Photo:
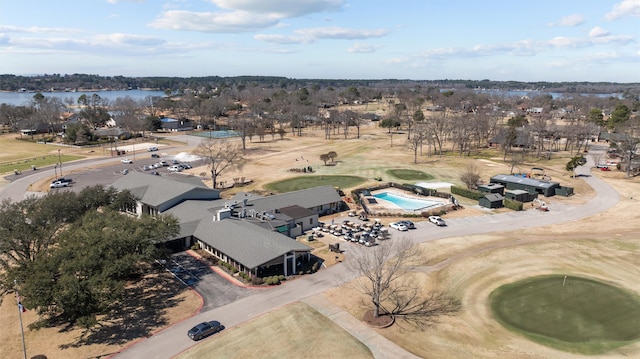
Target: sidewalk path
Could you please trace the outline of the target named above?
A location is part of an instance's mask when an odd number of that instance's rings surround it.
[[[376,359],[408,359],[421,358],[408,352],[399,346],[378,333],[372,328],[366,325],[361,321],[355,318],[350,314],[329,301],[324,295],[320,294],[300,300],[310,306],[341,327],[369,348]]]

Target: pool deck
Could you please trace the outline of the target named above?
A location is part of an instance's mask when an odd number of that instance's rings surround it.
[[[367,202],[367,207],[372,214],[389,213],[405,214],[408,213],[420,214],[423,210],[432,210],[447,205],[449,202],[445,199],[439,197],[423,196],[416,195],[415,193],[405,191],[398,188],[389,187],[389,188],[382,189],[371,192],[372,197],[366,197],[375,199],[375,202]],[[419,200],[437,202],[443,203],[442,205],[428,206],[430,207],[414,210],[405,210],[390,201],[373,197],[373,195],[380,194],[385,192],[408,198]]]

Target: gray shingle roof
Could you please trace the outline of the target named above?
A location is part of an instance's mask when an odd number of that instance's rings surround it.
[[[502,181],[514,183],[518,183],[533,187],[546,188],[559,185],[560,184],[556,182],[542,181],[536,179],[520,177],[512,175],[506,175],[502,174],[500,175],[496,175],[491,177],[491,181],[497,180]]]
[[[297,205],[308,209],[330,203],[340,202],[341,198],[335,189],[331,186],[322,186],[275,195],[252,199],[248,201],[254,210],[259,211],[268,211],[277,208],[282,208]]]
[[[170,203],[176,204],[188,199],[215,199],[219,198],[219,191],[211,189],[202,183],[188,183],[165,178],[161,176],[156,176],[135,172],[131,172],[115,181],[111,186],[119,190],[123,190],[128,189],[145,204],[164,210],[163,205]]]
[[[218,222],[202,220],[194,232],[194,236],[231,257],[248,268],[255,268],[291,251],[311,251],[311,247],[276,232],[265,230],[247,221],[232,218],[228,218]]]

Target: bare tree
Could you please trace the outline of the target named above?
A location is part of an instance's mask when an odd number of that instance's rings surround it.
[[[414,164],[417,164],[417,158],[418,152],[421,148],[426,135],[422,127],[417,126],[410,137],[406,142],[405,146],[406,146],[408,150],[412,151],[414,155]]]
[[[243,149],[241,144],[231,142],[225,139],[214,139],[210,138],[201,142],[194,151],[194,154],[205,160],[210,170],[213,182],[213,189],[217,188],[217,178],[225,171],[231,169],[241,169],[246,161],[243,155]]]
[[[477,167],[474,163],[470,162],[467,166],[465,171],[461,174],[460,179],[467,187],[469,189],[477,189],[477,184],[480,179],[481,178]]]
[[[421,257],[420,247],[414,245],[410,239],[400,237],[398,240],[378,245],[372,248],[360,247],[352,253],[347,263],[360,277],[353,282],[357,289],[371,300],[373,317],[377,318],[384,313],[403,318],[408,322],[418,325],[427,321],[434,316],[451,313],[458,310],[460,304],[455,300],[443,294],[437,293],[424,293],[418,283],[407,276],[415,267]]]

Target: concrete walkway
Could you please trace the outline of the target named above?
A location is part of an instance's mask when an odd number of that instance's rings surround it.
[[[341,327],[369,348],[376,359],[410,359],[421,358],[408,352],[399,346],[378,333],[372,328],[366,325],[361,321],[356,319],[350,314],[329,301],[324,295],[320,294],[300,300],[310,306]]]

